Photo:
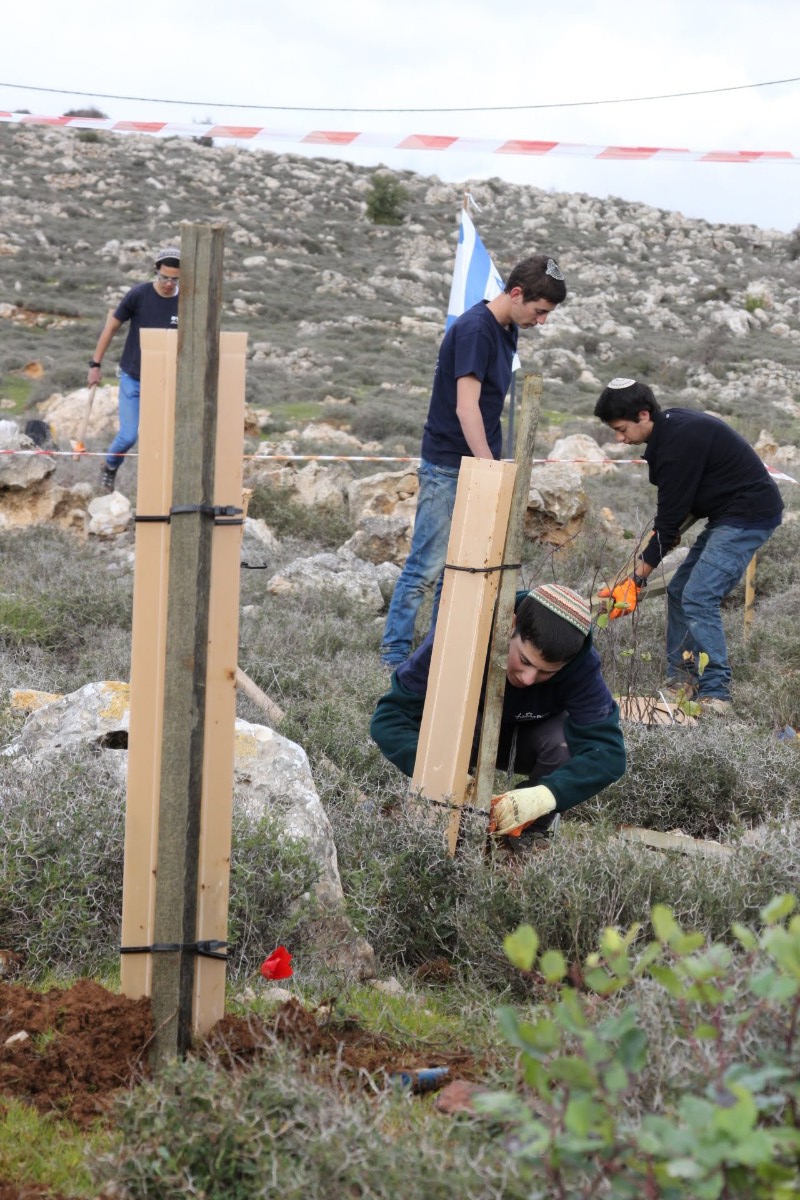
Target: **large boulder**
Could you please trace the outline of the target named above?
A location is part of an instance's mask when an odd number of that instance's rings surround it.
[[[609,461],[604,450],[591,436],[584,434],[575,434],[557,440],[548,455],[549,459],[573,463],[581,475],[589,475],[615,473],[618,469],[615,464]]]
[[[56,464],[55,459],[45,453],[39,452],[33,440],[21,431],[15,421],[3,418],[0,422],[0,494],[6,490],[25,490],[44,480],[55,471]]]
[[[411,546],[418,490],[418,478],[415,466],[399,472],[384,472],[351,482],[348,491],[348,502],[350,515],[356,527],[353,535],[343,547],[361,558],[376,564],[387,562],[401,564],[405,562]]]
[[[374,954],[370,945],[355,931],[346,914],[332,827],[317,793],[306,754],[301,747],[267,727],[236,720],[234,776],[234,804],[256,825],[265,812],[279,815],[286,837],[301,841],[320,872],[312,895],[301,899],[302,914],[312,925],[315,951],[328,966],[363,979],[374,976]],[[79,690],[36,707],[15,739],[1,752],[4,756],[38,760],[79,745],[90,745],[100,754],[109,755],[122,781],[126,773],[129,720],[129,685],[118,680],[89,683]]]
[[[65,441],[76,441],[83,433],[89,406],[90,388],[84,387],[65,394],[55,393],[37,407],[52,426],[58,438]],[[106,439],[116,431],[118,417],[118,385],[97,386],[91,405],[91,410],[85,432],[85,441]]]
[[[570,463],[550,463],[533,466],[531,480],[525,522],[525,532],[530,539],[556,546],[565,545],[581,531],[587,510],[587,498],[582,486],[581,475],[576,466]]]

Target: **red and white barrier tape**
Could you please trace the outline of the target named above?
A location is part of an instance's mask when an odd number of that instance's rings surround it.
[[[244,454],[243,460],[253,462],[263,461],[308,462],[312,461],[329,462],[391,462],[420,464],[419,456],[371,456],[320,454]],[[106,457],[106,451],[63,451],[38,449],[16,449],[0,448],[0,456],[35,456],[75,458]],[[536,458],[531,460],[533,465],[558,464],[582,464],[598,466],[613,465],[645,465],[646,460],[639,458],[621,459],[590,459],[580,458],[566,459]],[[794,478],[768,465],[765,469],[776,479],[796,483]],[[132,451],[120,456],[130,458],[138,457],[138,452]]]
[[[348,148],[372,148],[419,151],[445,151],[526,156],[575,156],[617,161],[689,161],[719,163],[761,163],[765,162],[800,163],[800,153],[786,150],[694,150],[687,148],[612,145],[605,146],[545,140],[465,137],[419,133],[401,135],[393,133],[326,130],[279,130],[266,127],[223,124],[211,125],[155,121],[39,115],[0,111],[0,122],[144,134],[163,137],[186,136],[250,141],[256,143],[288,143]]]

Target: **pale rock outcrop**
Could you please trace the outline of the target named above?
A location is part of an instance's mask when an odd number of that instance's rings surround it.
[[[409,553],[413,531],[418,489],[417,471],[414,467],[400,472],[384,472],[351,482],[348,491],[348,503],[350,515],[356,526],[353,536],[342,547],[375,564],[389,562],[402,564]]]
[[[81,483],[68,487],[59,486],[53,477],[56,467],[56,460],[45,452],[37,452],[32,440],[20,431],[15,421],[3,420],[0,424],[0,451],[9,449],[12,453],[0,453],[0,529],[24,528],[48,524],[55,524],[81,534],[85,532],[87,524],[87,504],[93,492],[89,484]]]
[[[0,496],[5,489],[24,490],[44,480],[55,471],[56,460],[45,453],[37,453],[37,448],[31,438],[22,432],[15,420],[3,419],[0,423]]]
[[[532,470],[525,522],[525,531],[528,537],[552,545],[564,545],[578,534],[582,528],[587,509],[587,498],[582,486],[580,473],[574,463],[537,464]]]
[[[255,458],[246,464],[245,485],[251,488],[260,484],[283,490],[295,502],[310,507],[326,507],[342,512],[346,506],[347,489],[353,478],[352,468],[347,463],[325,463],[310,461],[301,467],[296,463],[287,463],[276,459],[272,460]],[[263,449],[264,454],[292,454],[297,452],[293,445],[282,444],[277,446]]]
[[[753,448],[765,462],[785,467],[790,466],[797,467],[800,463],[800,448],[792,444],[780,445],[767,430],[762,430]]]
[[[272,576],[267,585],[267,591],[273,594],[306,596],[315,592],[333,595],[351,606],[376,614],[381,612],[393,589],[400,572],[395,564],[387,562],[375,564],[362,559],[344,548],[335,553],[324,553],[294,561]]]
[[[71,442],[77,440],[82,432],[89,405],[89,388],[83,387],[65,394],[55,393],[38,405],[39,411],[54,429],[58,439]],[[105,440],[116,431],[118,420],[118,387],[114,385],[97,386],[92,404],[84,440]]]
[[[574,434],[556,441],[548,455],[548,459],[574,463],[581,475],[590,475],[616,473],[618,468],[608,460],[604,450],[591,436],[584,434]]]

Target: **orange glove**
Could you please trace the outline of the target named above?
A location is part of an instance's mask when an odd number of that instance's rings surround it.
[[[603,588],[598,593],[599,598],[610,598],[613,602],[608,613],[610,620],[632,613],[636,608],[641,586],[637,586],[633,578],[629,577],[618,584],[613,589]]]

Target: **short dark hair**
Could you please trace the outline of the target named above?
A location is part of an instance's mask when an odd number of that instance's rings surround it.
[[[535,647],[545,661],[551,663],[568,661],[574,658],[584,646],[587,637],[577,627],[555,613],[537,600],[534,595],[529,593],[520,603],[516,613],[516,633],[521,639]]]
[[[605,423],[615,420],[624,420],[637,421],[641,411],[646,411],[652,415],[661,411],[650,386],[637,381],[614,380],[602,392],[595,406],[594,415]]]
[[[515,287],[521,288],[524,302],[528,303],[538,299],[545,299],[555,304],[561,303],[567,295],[566,283],[555,260],[545,255],[536,255],[525,259],[514,267],[509,276],[505,286],[505,292],[509,293]]]
[[[180,259],[169,257],[159,260],[155,265],[155,269],[157,272],[160,267],[165,266],[172,268],[180,268]]]

